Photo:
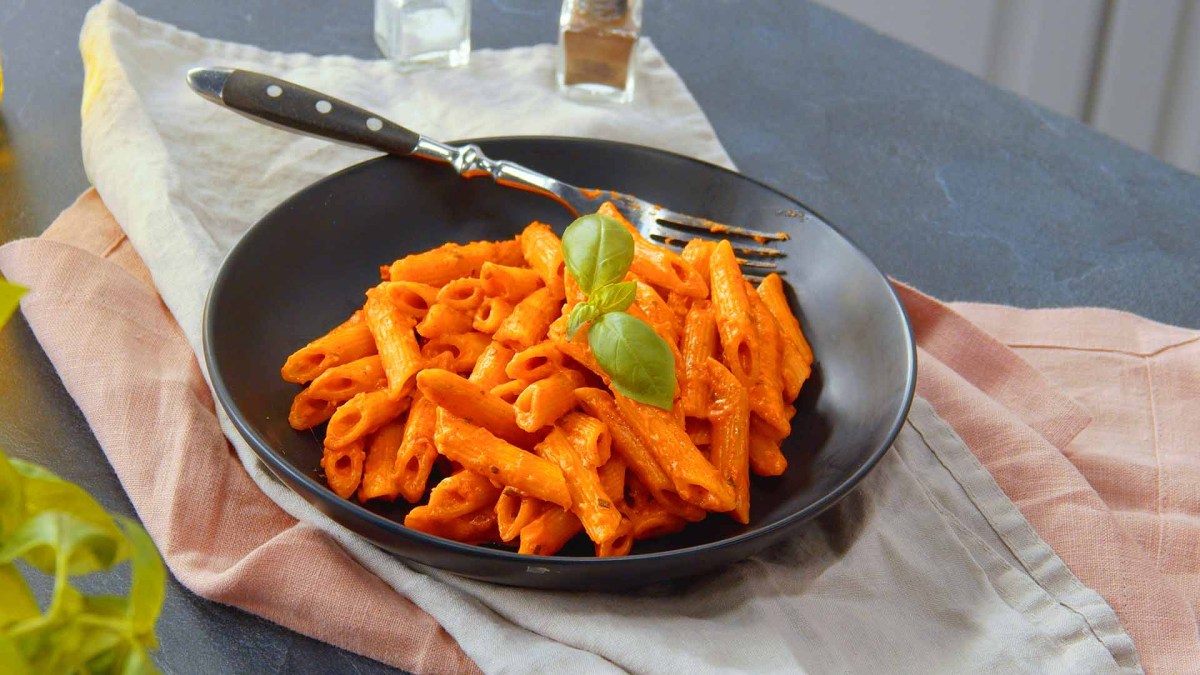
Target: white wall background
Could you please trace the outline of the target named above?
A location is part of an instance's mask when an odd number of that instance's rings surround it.
[[[1058,112],[1079,119],[1120,140],[1192,172],[1200,172],[1200,0],[816,0],[818,2]]]

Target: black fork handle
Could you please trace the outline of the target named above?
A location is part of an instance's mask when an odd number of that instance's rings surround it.
[[[347,144],[368,148],[396,155],[412,155],[422,139],[419,134],[372,112],[330,96],[272,76],[249,71],[224,68],[198,68],[189,71],[187,78],[190,86],[203,97],[250,117],[277,127]]]

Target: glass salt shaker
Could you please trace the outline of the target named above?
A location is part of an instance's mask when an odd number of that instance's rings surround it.
[[[642,0],[564,0],[560,17],[559,61],[557,71],[558,86],[568,97],[579,100],[598,100],[625,103],[633,99],[636,70],[636,49],[641,30],[642,16]]]
[[[383,54],[399,67],[404,69],[442,66],[455,67],[467,65],[470,53],[471,0],[375,0],[374,30],[376,43]]]

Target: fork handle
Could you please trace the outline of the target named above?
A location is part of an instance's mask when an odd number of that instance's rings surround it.
[[[512,162],[490,160],[476,145],[454,146],[430,139],[376,114],[333,97],[272,76],[244,70],[224,68],[197,68],[188,72],[187,80],[192,89],[205,98],[270,126],[400,156],[415,156],[451,164],[463,177],[490,176],[499,184],[539,192],[564,202],[563,195],[572,188],[552,178]]]

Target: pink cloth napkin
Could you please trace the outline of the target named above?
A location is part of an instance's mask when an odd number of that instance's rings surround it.
[[[1170,327],[1107,309],[1025,310],[974,304],[945,305],[908,287],[898,286],[916,330],[920,349],[918,391],[960,435],[1042,537],[1082,581],[1106,597],[1137,645],[1143,666],[1150,672],[1184,672],[1200,664],[1196,610],[1200,605],[1200,457],[1185,444],[1200,435],[1200,332]],[[176,578],[201,596],[243,608],[305,634],[414,672],[475,672],[477,668],[432,618],[356,563],[323,534],[287,516],[255,487],[221,435],[207,388],[185,338],[157,296],[145,268],[94,191],[88,191],[39,238],[0,246],[0,272],[33,290],[22,303],[25,316],[88,421]]]

